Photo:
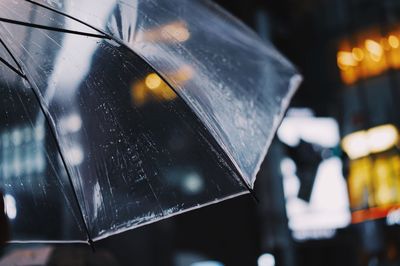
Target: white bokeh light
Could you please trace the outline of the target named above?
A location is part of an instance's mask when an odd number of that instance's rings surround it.
[[[4,210],[8,217],[8,218],[12,220],[16,218],[17,216],[17,211],[15,198],[11,195],[7,194],[4,197],[4,205],[5,210]]]
[[[266,254],[262,254],[258,259],[258,266],[275,266],[275,258],[272,254],[264,253]]]

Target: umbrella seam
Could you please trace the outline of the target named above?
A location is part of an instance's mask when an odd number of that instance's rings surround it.
[[[106,35],[103,35],[90,33],[65,29],[54,27],[47,26],[38,24],[30,23],[17,20],[14,20],[0,17],[0,21],[4,23],[7,23],[17,25],[34,28],[42,29],[46,30],[59,32],[72,34],[98,38],[105,39],[110,39],[110,37]]]

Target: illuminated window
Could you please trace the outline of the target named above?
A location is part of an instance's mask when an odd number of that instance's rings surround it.
[[[353,223],[359,223],[368,220],[378,219],[386,217],[391,211],[400,207],[400,156],[398,151],[394,148],[398,146],[399,136],[397,128],[392,125],[383,125],[372,128],[368,130],[360,131],[347,135],[342,141],[342,146],[350,158],[348,181],[348,185],[350,204],[352,211],[352,219]]]
[[[28,176],[35,173],[40,175],[45,170],[46,164],[43,148],[45,134],[43,126],[39,126],[34,129],[30,127],[17,127],[10,131],[4,132],[0,134],[0,175],[3,179],[7,179],[20,176]]]

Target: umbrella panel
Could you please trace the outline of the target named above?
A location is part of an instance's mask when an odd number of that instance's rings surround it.
[[[4,194],[7,215],[10,221],[12,239],[21,241],[54,240],[62,239],[66,241],[86,240],[87,236],[83,226],[79,208],[73,194],[72,188],[59,158],[58,150],[46,124],[38,103],[32,94],[32,91],[21,77],[0,62],[0,107],[2,116],[0,116],[0,175],[1,189]]]
[[[0,35],[15,54],[24,56],[17,57],[49,117],[61,148],[61,152],[67,164],[67,170],[72,180],[90,236],[95,240],[179,213],[248,192],[237,172],[209,132],[193,112],[157,74],[147,63],[126,47],[107,40],[32,28],[21,30],[21,25],[3,24],[0,28]]]

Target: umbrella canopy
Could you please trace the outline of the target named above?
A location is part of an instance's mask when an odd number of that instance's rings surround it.
[[[234,18],[209,1],[151,0],[12,0],[0,0],[0,86],[3,115],[0,119],[0,183],[5,195],[6,211],[11,220],[13,241],[93,241],[180,213],[249,192],[254,185],[255,177],[285,110],[301,79],[294,67],[269,44],[261,41],[255,34]]]

